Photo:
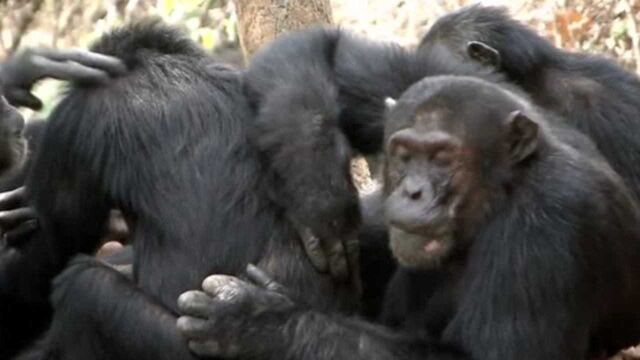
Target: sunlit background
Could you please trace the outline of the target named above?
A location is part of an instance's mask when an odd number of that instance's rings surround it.
[[[0,0],[0,13],[3,19],[0,23],[0,59],[24,46],[85,47],[94,39],[105,31],[130,20],[148,16],[158,16],[186,28],[194,39],[226,61],[238,63],[242,61],[236,26],[237,22],[233,1],[215,0],[104,0],[100,1],[82,0]],[[637,25],[640,15],[640,0],[494,0],[479,2],[485,4],[507,6],[515,17],[532,25],[561,47],[605,53],[615,57],[628,68],[638,71],[640,64],[640,49]],[[462,6],[477,2],[454,0],[431,1],[425,0],[331,0],[334,23],[367,35],[373,39],[398,42],[404,45],[414,45],[437,17]],[[58,86],[49,82],[40,87],[36,92],[50,105]]]

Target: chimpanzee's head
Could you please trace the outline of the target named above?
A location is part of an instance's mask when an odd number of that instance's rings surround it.
[[[438,264],[455,252],[464,251],[474,233],[483,225],[504,196],[505,188],[518,172],[528,166],[528,160],[537,152],[539,143],[539,124],[530,119],[537,117],[526,101],[496,84],[470,77],[440,76],[422,80],[406,91],[398,101],[388,100],[389,109],[385,132],[385,211],[390,227],[391,247],[394,254],[402,265],[410,267],[430,267]]]

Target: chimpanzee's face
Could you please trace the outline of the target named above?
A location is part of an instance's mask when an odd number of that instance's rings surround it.
[[[387,144],[386,186],[390,190],[385,204],[387,219],[390,225],[391,248],[400,262],[407,266],[425,266],[434,265],[446,257],[454,245],[455,216],[459,198],[454,189],[456,172],[460,165],[460,154],[463,150],[458,139],[437,129],[421,131],[413,127],[401,130],[392,135]]]
[[[406,93],[397,103],[390,101],[391,110],[388,115],[385,149],[385,210],[390,229],[390,247],[401,265],[414,268],[435,266],[446,260],[456,250],[463,250],[468,246],[473,235],[485,221],[492,208],[499,206],[496,200],[504,189],[504,182],[513,172],[523,168],[523,161],[536,151],[538,125],[524,115],[523,104],[501,88],[481,80],[464,77],[438,77],[424,80]]]

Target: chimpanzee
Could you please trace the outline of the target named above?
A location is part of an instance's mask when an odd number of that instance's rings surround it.
[[[24,128],[24,121],[18,112],[8,102],[17,106],[28,106],[35,109],[41,106],[40,101],[30,92],[33,85],[39,80],[46,77],[87,82],[102,82],[112,76],[123,72],[123,64],[115,58],[78,50],[27,49],[13,56],[0,66],[0,192],[0,224],[2,236],[0,243],[0,337],[0,359],[10,358],[42,332],[47,325],[51,310],[48,301],[49,282],[65,262],[61,259],[56,266],[38,232],[35,214],[26,202],[24,188],[15,189],[24,184],[32,154],[36,149],[38,140],[46,123],[38,120],[29,121]]]
[[[251,278],[266,289],[223,275],[213,275],[203,282],[205,293],[198,291],[184,293],[177,302],[184,315],[176,322],[194,352],[206,356],[267,358],[310,359],[440,359],[446,349],[432,346],[428,333],[475,359],[584,359],[603,350],[611,353],[640,339],[640,213],[633,196],[588,138],[536,107],[523,96],[500,85],[473,77],[440,76],[424,79],[407,90],[388,113],[385,131],[385,169],[384,186],[386,219],[390,226],[390,246],[400,266],[391,283],[391,296],[402,301],[387,301],[386,306],[402,306],[395,314],[402,317],[394,329],[309,309],[286,296],[282,289],[254,268],[248,268]],[[433,322],[441,323],[443,316],[446,320],[438,333],[434,333]]]
[[[478,62],[501,72],[529,93],[535,103],[558,114],[569,123],[593,139],[599,150],[626,182],[635,195],[640,199],[640,169],[637,165],[640,155],[640,140],[637,135],[640,131],[640,78],[635,74],[624,69],[613,61],[596,55],[570,52],[558,48],[526,26],[509,17],[505,9],[496,7],[470,6],[445,16],[438,20],[420,42],[421,52],[449,52],[452,63],[456,59],[462,62]]]
[[[271,197],[277,203],[287,209],[290,220],[300,229],[308,229],[310,238],[317,236],[316,241],[305,241],[312,259],[319,269],[328,268],[333,275],[358,272],[345,270],[346,266],[341,260],[346,248],[351,268],[357,263],[352,256],[357,222],[355,207],[357,202],[346,164],[338,159],[349,159],[352,152],[375,154],[381,150],[383,133],[382,119],[385,109],[384,98],[398,96],[412,84],[425,76],[437,74],[472,74],[499,81],[500,77],[491,70],[473,63],[451,65],[447,53],[432,52],[418,55],[395,44],[375,43],[353,35],[344,30],[328,28],[314,28],[282,35],[256,54],[249,65],[245,79],[245,86],[250,102],[257,112],[256,126],[252,128],[250,139],[259,152],[275,184]]]
[[[136,287],[118,274],[90,260],[78,260],[58,281],[53,299],[57,310],[52,333],[52,352],[61,357],[86,356],[153,358],[158,356],[189,357],[174,329],[175,298],[211,272],[238,274],[250,260],[265,266],[300,297],[321,309],[353,309],[358,285],[352,280],[336,284],[330,278],[313,272],[312,264],[300,258],[299,233],[312,229],[309,236],[302,234],[311,255],[328,252],[330,261],[314,261],[313,266],[330,268],[333,275],[340,273],[347,262],[334,260],[345,252],[353,256],[352,238],[358,222],[357,201],[347,168],[351,151],[372,152],[381,149],[384,97],[396,95],[422,76],[453,71],[447,59],[431,56],[428,62],[397,46],[371,43],[336,29],[314,29],[281,37],[256,58],[245,74],[217,64],[185,37],[161,25],[148,23],[129,26],[105,36],[92,50],[124,59],[130,73],[104,86],[75,85],[52,114],[42,145],[44,149],[36,159],[30,185],[43,226],[50,235],[50,246],[65,255],[95,251],[97,234],[108,208],[118,207],[133,225]],[[152,328],[162,332],[162,340],[152,334],[133,337],[112,329],[128,329],[131,321],[140,329]],[[455,65],[458,72],[479,73],[480,65]],[[311,166],[295,157],[301,154],[317,160]],[[305,197],[322,208],[315,210],[305,206]],[[103,317],[95,318],[88,308],[100,308]],[[134,296],[101,296],[115,293],[138,294]],[[309,196],[325,196],[330,200],[314,199]],[[296,199],[283,199],[292,192]]]
[[[37,81],[47,78],[51,78],[68,81],[74,81],[88,84],[108,82],[114,76],[122,74],[127,70],[119,59],[101,54],[80,50],[74,50],[39,48],[27,48],[17,53],[0,65],[0,79],[3,85],[5,97],[13,106],[24,106],[38,111],[42,106],[42,102],[31,92],[32,88]]]
[[[288,211],[271,199],[275,179],[268,176],[260,154],[249,142],[250,130],[256,126],[255,113],[245,92],[243,73],[214,62],[209,55],[180,32],[157,22],[141,22],[116,30],[104,36],[92,47],[93,51],[123,59],[128,69],[127,74],[100,85],[74,84],[51,114],[27,183],[49,246],[60,257],[94,252],[109,208],[119,208],[132,226],[132,241],[134,249],[134,282],[92,258],[78,258],[56,279],[52,300],[55,311],[45,351],[52,358],[182,359],[193,357],[175,327],[176,299],[180,293],[199,284],[204,276],[212,272],[240,274],[248,262],[255,262],[268,269],[278,280],[292,288],[297,298],[319,309],[352,311],[357,305],[357,289],[349,282],[334,282],[330,276],[316,272],[299,243],[298,230],[288,219]],[[349,152],[339,151],[334,158],[347,168]]]

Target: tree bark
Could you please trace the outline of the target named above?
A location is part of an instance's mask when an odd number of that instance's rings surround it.
[[[240,43],[244,57],[246,63],[251,56],[263,45],[267,43],[281,33],[292,30],[297,30],[318,24],[328,25],[332,23],[332,12],[329,0],[236,0],[235,4],[238,21]]]

